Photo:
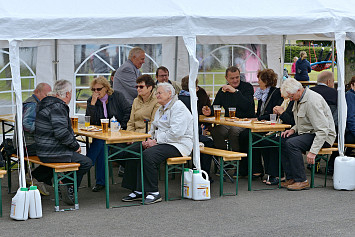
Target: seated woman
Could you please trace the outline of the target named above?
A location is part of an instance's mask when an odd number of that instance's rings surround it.
[[[156,95],[157,99],[160,106],[156,113],[149,133],[153,136],[146,141],[142,142],[144,150],[143,153],[144,186],[147,193],[145,204],[151,204],[162,201],[162,199],[158,189],[158,165],[159,165],[168,158],[173,157],[187,156],[191,153],[193,142],[193,119],[191,114],[183,103],[179,100],[175,94],[175,91],[172,85],[168,83],[158,83]],[[141,200],[142,196],[141,183],[141,172],[137,172],[137,183],[131,183],[131,185],[133,192],[121,200],[123,201],[128,201]],[[136,162],[138,171],[140,169],[140,162]]]
[[[115,116],[115,117],[121,125],[122,129],[126,129],[129,118],[131,108],[126,100],[123,95],[117,92],[112,89],[108,80],[104,77],[100,76],[92,81],[90,87],[92,92],[92,96],[88,99],[87,104],[86,115],[90,116],[90,125],[101,125],[101,119],[107,118],[109,119]],[[90,147],[88,151],[87,155],[93,162],[93,164],[97,163],[96,176],[96,184],[91,191],[97,192],[105,188],[105,183],[104,153],[104,141],[99,139],[94,138]]]
[[[144,119],[149,120],[148,125],[148,130],[150,129],[151,123],[154,119],[155,114],[160,105],[157,101],[154,91],[155,86],[155,82],[150,75],[145,74],[141,76],[136,79],[138,96],[134,99],[131,112],[130,118],[127,124],[127,130],[137,132],[146,133],[146,125]],[[125,172],[123,176],[122,187],[132,190],[135,190],[137,174],[137,169],[136,160],[132,160],[130,161],[120,162],[125,168]],[[132,153],[124,152],[119,154],[119,158],[123,158],[132,157]],[[136,143],[135,147],[131,147],[132,150],[136,150],[138,152],[140,148],[139,143]],[[121,144],[122,146],[126,146],[125,144]],[[132,182],[135,185],[131,186]]]
[[[262,148],[261,151],[263,157],[265,169],[265,173],[268,174],[267,179],[263,181],[268,185],[275,185],[279,183],[279,153],[278,148]],[[274,106],[273,111],[279,118],[281,123],[288,124],[292,126],[295,124],[292,110],[294,102],[286,98],[280,106]],[[263,146],[271,146],[275,144],[269,141],[268,141],[264,141],[260,144]],[[269,139],[278,140],[279,138],[275,134]]]
[[[198,115],[203,115],[202,110],[203,106],[211,106],[211,103],[209,97],[204,89],[198,86],[198,80],[196,80],[196,94],[198,99],[197,101],[197,105]],[[191,112],[190,94],[189,89],[189,76],[184,76],[186,77],[182,78],[181,83],[182,89],[179,94],[178,97],[186,106],[190,111]],[[209,176],[210,177],[210,170],[212,158],[212,156],[210,155],[200,153],[201,169],[205,171],[206,171]],[[203,143],[205,147],[214,147],[214,145],[212,139],[208,138],[209,137],[203,135],[201,127],[199,127],[199,141]],[[204,127],[203,123],[201,126],[203,126]],[[212,179],[210,178],[211,183]]]
[[[255,92],[254,96],[258,101],[258,106],[256,116],[258,120],[269,120],[275,106],[282,104],[283,99],[281,96],[280,89],[275,87],[277,82],[278,75],[271,69],[265,69],[257,73],[259,87]],[[253,149],[253,171],[254,177],[262,177],[264,173],[262,164],[261,159],[261,154],[259,149]],[[249,130],[244,130],[240,136],[240,143],[241,151],[247,153],[248,149],[249,140],[248,138],[249,134]],[[242,159],[240,165],[240,175],[247,175],[248,167],[248,163],[247,159]]]

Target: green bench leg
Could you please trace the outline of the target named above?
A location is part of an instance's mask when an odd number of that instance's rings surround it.
[[[54,184],[55,200],[55,210],[56,212],[60,211],[59,208],[59,194],[58,189],[59,187],[58,182],[58,178],[57,174],[53,168],[53,174]]]
[[[184,197],[184,188],[183,184],[184,176],[184,164],[174,164],[169,166],[166,161],[165,163],[165,201],[173,200],[178,199],[183,199]],[[169,199],[168,190],[168,177],[170,173],[171,169],[172,170],[171,174],[173,175],[172,178],[175,177],[175,173],[177,173],[175,170],[181,171],[182,175],[181,174],[182,181],[181,194],[181,198],[173,198]]]
[[[224,162],[223,157],[220,157],[220,196],[223,196],[223,187],[224,183],[223,176]]]
[[[223,158],[224,157],[219,157],[220,159],[220,196],[229,195],[233,195],[235,194],[229,193],[224,193],[223,188],[224,190],[223,184],[224,186],[223,174],[223,170],[228,168],[225,167],[228,165],[232,165],[234,169],[235,167],[236,169],[236,191],[235,195],[239,195],[238,194],[239,176],[239,160],[235,160],[236,162],[236,164],[232,163],[235,161],[227,161],[225,165]]]
[[[321,187],[326,187],[327,179],[327,172],[328,168],[329,158],[330,155],[317,155],[315,159],[315,163],[319,161],[324,160],[326,163],[325,178],[324,182],[324,186],[318,186]],[[311,169],[311,182],[310,187],[313,188],[315,187],[314,181],[315,171],[315,164],[311,165],[312,168]]]
[[[165,201],[168,201],[169,200],[168,195],[168,178],[169,170],[168,170],[169,168],[167,163],[165,163]]]
[[[0,177],[0,217],[2,217],[2,194],[1,183],[2,179]]]

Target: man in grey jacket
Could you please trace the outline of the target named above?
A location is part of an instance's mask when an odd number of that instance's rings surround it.
[[[113,81],[113,87],[115,91],[119,91],[122,95],[123,94],[127,101],[132,105],[134,99],[138,96],[137,91],[135,87],[136,85],[136,79],[142,74],[139,70],[142,66],[145,61],[145,51],[139,47],[135,47],[130,50],[128,60],[119,67],[116,72]]]
[[[304,163],[302,153],[308,151],[307,156],[307,164],[315,164],[315,158],[319,151],[323,147],[329,147],[334,143],[336,136],[335,127],[331,111],[328,105],[321,95],[307,88],[303,88],[301,83],[291,78],[285,81],[281,88],[282,94],[287,96],[290,100],[295,101],[292,112],[294,116],[295,124],[291,129],[286,131],[281,134],[282,140],[282,159],[283,165],[286,175],[286,182],[282,183],[282,187],[286,188],[289,190],[300,190],[309,189],[310,186],[305,173]]]

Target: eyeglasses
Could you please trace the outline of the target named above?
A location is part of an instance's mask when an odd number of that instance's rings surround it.
[[[90,90],[94,92],[95,91],[100,91],[105,87],[100,87],[102,88],[93,88]]]
[[[139,87],[139,89],[143,89],[146,85],[137,85],[135,86],[137,90]]]

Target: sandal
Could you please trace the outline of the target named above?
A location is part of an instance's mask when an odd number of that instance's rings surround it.
[[[279,182],[279,178],[271,176],[270,177],[268,180],[268,181],[265,182],[266,185],[277,185]]]

